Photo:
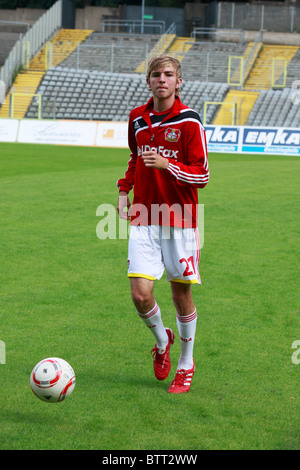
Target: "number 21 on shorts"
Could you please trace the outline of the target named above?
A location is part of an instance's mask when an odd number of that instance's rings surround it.
[[[190,256],[188,259],[184,258],[182,258],[179,260],[183,265],[185,268],[184,273],[183,271],[183,276],[188,277],[186,276],[190,276],[196,274],[196,273],[193,256]]]

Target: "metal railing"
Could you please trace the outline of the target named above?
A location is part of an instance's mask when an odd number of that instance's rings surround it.
[[[30,59],[34,57],[43,44],[50,38],[57,29],[61,27],[62,15],[62,1],[58,0],[47,12],[43,14],[37,22],[25,33],[21,39],[17,41],[15,45],[12,49],[0,71],[0,81],[3,81],[5,85],[5,92],[9,89],[12,84],[15,75]],[[24,44],[26,44],[26,51],[29,43],[29,54],[24,54]]]
[[[252,3],[242,4],[231,2],[218,2],[216,10],[216,24],[218,28],[228,28],[232,29],[236,27],[249,30],[263,30],[282,32],[300,32],[300,24],[299,20],[300,16],[300,6],[278,5],[265,5],[261,3]]]
[[[238,42],[242,45],[244,42],[244,30],[236,29],[228,31],[220,28],[200,27],[195,27],[191,34],[191,38],[194,42],[199,36],[204,39],[217,42],[228,41],[228,39],[233,40],[233,39]]]
[[[65,66],[72,67],[79,69],[86,69],[104,71],[113,73],[114,72],[133,73],[134,69],[144,60],[148,57],[149,52],[149,48],[148,44],[132,45],[131,50],[132,57],[130,61],[127,59],[128,45],[116,44],[89,44],[88,41],[84,44],[80,44],[72,56],[69,56],[64,63]]]
[[[176,24],[174,23],[173,22],[161,37],[155,48],[156,52],[156,53],[160,53],[165,52],[166,49],[169,44],[169,35],[176,35]]]
[[[262,32],[260,31],[256,36],[255,40],[246,56],[236,56],[230,55],[228,61],[228,76],[227,83],[231,86],[239,86],[242,90],[247,79],[250,74],[256,58],[260,51],[262,46]],[[233,66],[234,62],[238,65],[234,68]]]
[[[27,32],[30,28],[30,27],[29,23],[25,22],[12,21],[0,20],[0,27],[1,25],[5,25],[7,24],[11,26],[13,25],[20,26],[26,26],[26,28]]]
[[[259,45],[262,41],[262,31],[259,31],[257,35],[249,53],[244,62],[243,75],[243,84],[247,79],[252,67],[256,57],[259,52]]]
[[[165,30],[165,22],[160,20],[117,20],[105,19],[102,23],[102,32],[126,32],[130,34],[137,33],[143,33],[141,32],[147,33],[147,29],[152,34],[154,29],[156,34],[164,34]]]
[[[130,62],[126,53],[128,50],[128,45],[122,44],[93,44],[90,37],[84,44],[80,44],[73,55],[66,59],[64,65],[78,69],[90,69],[111,72],[119,72],[132,73],[142,62],[146,63],[150,57],[164,51],[169,43],[171,34],[176,34],[176,26],[173,22],[162,36],[151,51],[148,43],[143,44],[141,41],[137,44],[131,44],[130,48],[131,56]],[[98,34],[94,32],[94,37]],[[144,70],[139,73],[144,73]]]

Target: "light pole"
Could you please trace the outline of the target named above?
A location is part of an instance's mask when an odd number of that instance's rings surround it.
[[[142,0],[141,16],[141,34],[144,34],[144,16],[145,4],[145,0]]]

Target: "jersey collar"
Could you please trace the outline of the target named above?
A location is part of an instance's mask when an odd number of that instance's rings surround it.
[[[181,101],[178,95],[175,95],[175,101],[171,109],[169,114],[180,114],[181,105],[182,105]],[[153,109],[153,98],[152,96],[146,104],[145,111],[145,112],[150,113]]]
[[[150,116],[151,111],[153,110],[153,97],[151,97],[147,103],[146,103],[144,112],[142,114],[143,119],[145,120],[149,127],[153,137],[153,131]],[[173,106],[168,114],[161,122],[161,123],[165,121],[164,120],[174,116],[180,114],[180,112],[182,104],[180,99],[178,95],[175,95],[175,101],[173,105]]]

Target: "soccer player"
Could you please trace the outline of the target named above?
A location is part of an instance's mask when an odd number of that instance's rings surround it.
[[[130,219],[130,232],[128,249],[128,276],[130,280],[132,300],[139,316],[155,337],[155,346],[152,352],[155,377],[159,380],[167,379],[171,368],[170,350],[175,338],[174,331],[164,326],[161,312],[153,293],[155,280],[160,279],[165,271],[171,286],[172,299],[177,313],[176,321],[180,339],[181,351],[174,379],[168,389],[168,393],[183,393],[189,391],[195,368],[193,353],[197,317],[197,313],[192,296],[192,284],[201,284],[199,269],[200,249],[197,222],[198,193],[197,188],[203,188],[209,180],[209,173],[205,132],[198,113],[182,103],[179,97],[182,82],[180,62],[169,55],[160,55],[151,59],[148,64],[146,82],[153,95],[147,103],[132,110],[129,117],[128,140],[131,153],[125,176],[118,180],[119,196],[117,209],[121,218]],[[133,202],[131,206],[128,194],[134,188]]]

